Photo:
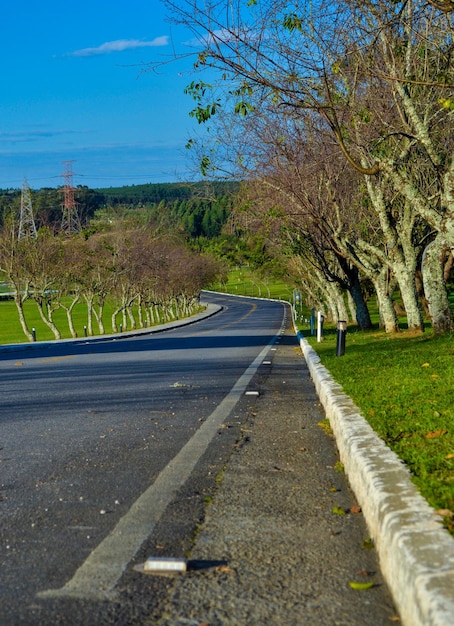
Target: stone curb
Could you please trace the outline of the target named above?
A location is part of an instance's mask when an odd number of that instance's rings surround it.
[[[334,381],[321,363],[319,357],[302,335],[298,333],[299,342],[318,394],[334,433],[341,460],[350,483],[364,514],[365,520],[375,544],[382,572],[392,594],[403,623],[407,626],[454,626],[454,540],[442,526],[441,519],[429,505],[410,480],[409,473],[401,461],[374,432],[349,397],[343,393],[339,384]]]

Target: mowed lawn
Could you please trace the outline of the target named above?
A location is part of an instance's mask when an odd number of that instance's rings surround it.
[[[442,510],[447,527],[454,532],[454,335],[434,336],[430,327],[422,334],[416,334],[405,331],[390,336],[379,330],[358,332],[354,326],[350,326],[346,336],[346,347],[344,356],[336,356],[336,329],[327,328],[322,341],[318,342],[307,330],[303,333],[320,356],[322,362],[342,388],[354,401],[377,434],[386,442],[409,467],[412,477],[422,494],[436,510]]]

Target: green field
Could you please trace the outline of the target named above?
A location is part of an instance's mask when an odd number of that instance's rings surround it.
[[[247,268],[231,270],[228,275],[228,280],[224,283],[217,283],[210,288],[215,291],[219,291],[235,295],[260,297],[286,300],[292,303],[293,295],[293,287],[287,283],[280,281],[262,279],[255,273]]]
[[[4,344],[28,342],[19,322],[16,306],[12,300],[0,301],[0,345]],[[35,328],[37,341],[46,341],[55,339],[52,331],[45,325],[41,319],[36,305],[30,300],[24,303],[24,312],[29,329]],[[83,337],[85,333],[84,327],[88,327],[87,318],[87,306],[83,303],[78,303],[73,310],[73,320],[76,331],[79,337]],[[71,338],[66,313],[62,308],[54,313],[54,321],[63,338]],[[105,334],[112,333],[111,324],[112,306],[108,301],[104,309],[103,319],[105,327]],[[93,333],[98,335],[98,325],[93,317]],[[117,314],[117,326],[121,324],[122,316]],[[139,329],[137,313],[135,311],[136,324]]]

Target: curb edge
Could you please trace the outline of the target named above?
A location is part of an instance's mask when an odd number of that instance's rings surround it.
[[[392,594],[403,623],[407,626],[454,626],[454,543],[452,537],[441,525],[441,519],[420,494],[410,479],[408,471],[395,453],[391,451],[372,429],[349,397],[343,393],[340,385],[333,380],[313,349],[301,334],[296,333],[318,395],[333,429],[337,445],[348,479],[361,507],[368,527],[376,547],[382,572]]]

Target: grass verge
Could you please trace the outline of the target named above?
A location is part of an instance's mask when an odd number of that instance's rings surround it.
[[[229,272],[227,281],[223,283],[218,283],[211,286],[212,290],[236,295],[251,296],[286,300],[291,302],[293,297],[293,287],[287,283],[283,282],[263,279],[259,278],[255,272],[246,267],[241,269],[232,270]]]
[[[359,408],[374,430],[407,465],[411,471],[412,478],[422,494],[435,509],[445,511],[447,527],[454,532],[454,494],[454,335],[434,336],[432,331],[428,330],[423,334],[413,334],[405,331],[391,336],[381,331],[356,332],[355,327],[350,327],[346,337],[346,349],[344,357],[336,357],[336,330],[327,326],[323,341],[319,343],[303,331],[309,342],[318,353],[323,364]]]
[[[0,301],[0,345],[5,344],[27,343],[28,341],[20,325],[16,306],[12,300]],[[35,303],[31,300],[24,302],[24,313],[29,329],[35,328],[37,341],[50,341],[54,339],[53,333],[42,321]],[[74,307],[73,320],[78,337],[85,337],[87,321],[87,306],[81,302]],[[54,314],[54,321],[61,334],[62,339],[72,338],[64,309],[58,309]],[[107,301],[104,308],[103,319],[105,327],[105,335],[113,332],[111,324],[111,317],[114,309],[111,303]],[[140,330],[137,308],[133,308],[133,312],[136,323],[136,329]],[[96,321],[93,317],[93,335],[99,335],[99,329]],[[122,322],[122,314],[117,314],[116,320],[119,329]],[[156,321],[156,325],[164,322]],[[127,324],[131,325],[128,317]],[[126,326],[124,330],[130,330]]]

